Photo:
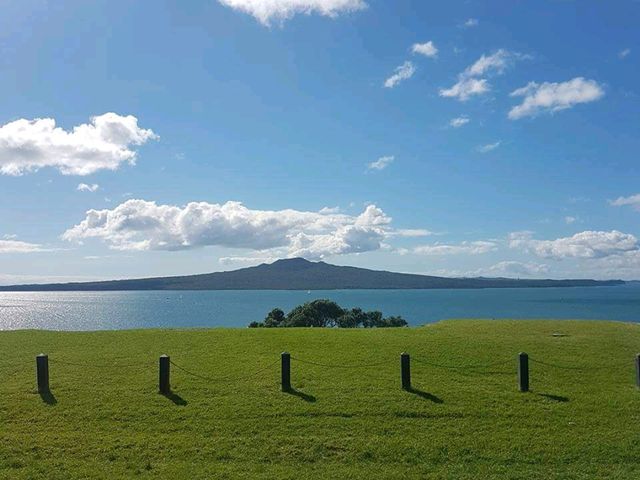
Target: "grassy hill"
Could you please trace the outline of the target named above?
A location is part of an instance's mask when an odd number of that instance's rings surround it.
[[[0,333],[0,479],[140,478],[159,479],[252,478],[316,479],[321,478],[449,478],[454,479],[521,478],[640,478],[640,393],[634,385],[633,357],[640,349],[640,325],[604,322],[542,321],[449,321],[417,329],[362,330],[274,329],[161,331],[157,330],[80,333],[21,331]],[[167,352],[176,364],[193,373],[217,380],[205,380],[172,366],[173,397],[157,394],[157,356]],[[50,355],[52,397],[43,398],[35,392],[34,355],[42,351]],[[531,363],[531,393],[517,392],[515,357],[520,350],[545,363]],[[279,353],[284,350],[292,353],[292,381],[297,390],[292,394],[279,392]],[[400,390],[399,355],[403,350],[412,354],[413,393]],[[359,367],[355,368],[326,367],[304,362]],[[491,365],[474,368],[456,368],[466,365]]]

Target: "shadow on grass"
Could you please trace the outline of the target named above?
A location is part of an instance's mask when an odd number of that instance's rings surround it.
[[[39,392],[39,394],[43,402],[48,405],[53,405],[57,404],[57,400],[51,391],[47,391],[45,392]]]
[[[288,390],[283,391],[283,393],[298,397],[307,402],[312,403],[316,402],[316,397],[314,396],[295,389],[296,388],[291,388]]]
[[[565,396],[557,395],[542,393],[538,393],[537,395],[557,402],[564,403],[569,402],[569,398]]]
[[[441,404],[445,402],[440,398],[432,394],[413,387],[412,387],[405,391],[407,391],[407,392],[415,395],[426,400],[428,400],[434,403]]]
[[[177,394],[173,392],[168,392],[170,393],[161,393],[159,394],[170,400],[176,405],[181,406],[185,406],[189,403],[186,400]]]

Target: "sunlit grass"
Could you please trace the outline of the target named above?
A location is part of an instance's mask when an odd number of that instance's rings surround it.
[[[0,479],[128,478],[455,478],[640,478],[640,393],[634,385],[634,356],[640,349],[640,325],[607,322],[533,321],[449,321],[422,328],[377,330],[267,329],[162,330],[77,333],[26,331],[0,333]],[[207,378],[199,378],[172,367],[173,397],[158,395],[158,355],[165,353],[186,370]],[[531,363],[531,393],[523,394],[517,391],[516,354],[525,350],[532,358],[572,369]],[[42,398],[35,389],[35,355],[42,352],[50,355],[51,398]],[[291,352],[294,394],[281,393],[279,382],[279,353]],[[405,350],[412,355],[413,393],[400,390],[399,354]],[[358,368],[332,368],[303,363],[299,360],[332,365],[363,365]],[[424,362],[447,366],[486,365],[490,367],[458,369],[435,367]]]

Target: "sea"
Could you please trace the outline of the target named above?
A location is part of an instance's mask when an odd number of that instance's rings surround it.
[[[245,328],[251,321],[261,321],[271,309],[278,307],[287,311],[299,304],[316,299],[332,299],[344,307],[383,311],[384,315],[402,315],[413,327],[448,319],[577,319],[640,322],[640,282],[617,286],[554,288],[408,290],[250,291],[135,291],[109,292],[0,292],[0,330],[35,329],[78,331],[156,328],[209,328],[216,327]]]

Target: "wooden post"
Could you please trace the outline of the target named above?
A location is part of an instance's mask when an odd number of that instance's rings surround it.
[[[45,394],[50,392],[49,383],[49,369],[48,356],[44,354],[41,354],[36,357],[36,366],[38,393]]]
[[[166,395],[171,393],[170,380],[170,357],[164,354],[159,357],[159,393]]]
[[[281,384],[283,392],[287,392],[291,391],[291,382],[290,367],[291,361],[290,363],[291,358],[289,352],[281,352]]]
[[[518,372],[518,376],[519,388],[520,392],[529,392],[529,367],[528,354],[521,352],[519,355]]]
[[[639,389],[640,387],[640,354],[637,354],[636,357],[635,361],[636,373],[636,384]]]
[[[411,390],[411,386],[410,363],[410,355],[405,352],[400,355],[401,361],[401,374],[402,388],[405,390]]]

